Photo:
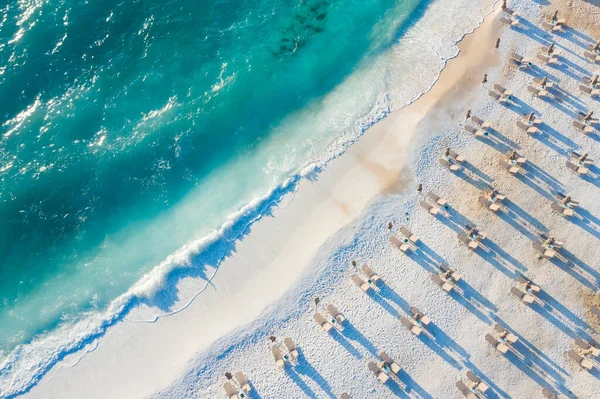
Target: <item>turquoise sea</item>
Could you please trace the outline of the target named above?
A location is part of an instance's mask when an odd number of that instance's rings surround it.
[[[252,222],[265,209],[264,205],[308,173],[339,154],[391,108],[389,84],[415,62],[402,58],[395,69],[390,53],[434,1],[414,0],[10,0],[0,9],[0,397],[22,393],[58,360],[93,336],[101,335],[111,317],[126,311],[136,301],[158,295],[174,269],[200,267],[194,257],[216,242],[227,239],[227,226]],[[430,85],[447,57],[437,49],[438,64],[418,75]],[[427,88],[406,77],[408,101]],[[195,276],[207,278],[200,269]]]

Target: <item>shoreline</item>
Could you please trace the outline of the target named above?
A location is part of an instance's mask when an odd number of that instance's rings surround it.
[[[478,51],[481,42],[487,42],[485,48],[491,48],[492,32],[499,27],[490,21],[496,14],[487,17],[485,22],[473,32],[465,35],[458,45],[460,52],[456,57],[448,60],[438,79],[431,89],[412,103],[377,123],[340,157],[328,164],[315,182],[303,180],[295,193],[288,194],[273,212],[273,217],[265,218],[251,228],[252,233],[235,246],[237,254],[223,263],[207,289],[182,312],[158,320],[151,324],[122,322],[108,330],[95,349],[77,362],[78,366],[65,371],[67,379],[84,389],[83,377],[87,375],[94,386],[102,386],[101,380],[91,377],[92,372],[99,363],[119,365],[106,371],[115,376],[103,375],[109,381],[131,370],[135,370],[146,377],[127,389],[119,386],[119,393],[125,395],[138,395],[142,392],[151,393],[167,385],[183,371],[190,356],[243,325],[252,322],[264,309],[283,295],[304,273],[314,254],[330,236],[360,215],[374,197],[397,194],[404,190],[412,179],[407,174],[406,164],[410,161],[409,150],[426,137],[426,132],[418,138],[415,131],[432,130],[462,115],[463,109],[433,109],[442,101],[458,91],[464,91],[479,84],[466,77],[495,64],[468,69],[469,64],[478,64],[491,53]],[[33,397],[42,392],[45,397],[59,396],[61,384],[52,388],[54,378],[60,379],[61,364],[47,374],[32,390],[29,396]],[[183,331],[190,326],[190,319],[203,320],[202,332],[188,333],[187,339],[177,339],[170,330]],[[269,253],[270,261],[254,249],[268,237],[271,248],[281,248],[279,253]],[[147,352],[154,342],[174,342],[170,347],[156,350],[154,354]],[[110,353],[125,340],[131,344],[119,353]],[[276,272],[280,264],[286,264],[286,274]],[[425,115],[433,116],[426,126],[421,126]],[[259,287],[266,283],[273,288],[267,293]],[[148,370],[157,364],[162,364],[160,372]],[[242,315],[237,310],[242,302],[246,308]],[[74,396],[85,393],[72,386]],[[228,324],[223,322],[224,315],[233,316]],[[401,132],[394,125],[399,122],[405,125]],[[294,228],[294,235],[286,238],[287,232]],[[406,127],[414,133],[409,138],[406,134]],[[399,153],[407,154],[407,158],[400,161]],[[98,392],[99,397],[108,395]]]
[[[589,312],[590,303],[599,304],[600,272],[595,261],[599,258],[600,220],[595,203],[600,187],[596,177],[582,180],[565,169],[564,161],[572,149],[600,158],[597,135],[587,136],[573,130],[570,121],[577,111],[598,110],[598,102],[578,94],[579,77],[597,70],[578,55],[593,39],[577,40],[573,36],[586,37],[587,32],[545,33],[539,28],[541,13],[549,11],[534,1],[508,4],[522,13],[520,27],[504,30],[499,52],[502,63],[488,71],[488,81],[482,88],[480,71],[473,69],[476,81],[466,83],[454,96],[446,96],[438,108],[432,100],[427,123],[416,123],[419,133],[412,137],[410,147],[418,152],[404,161],[414,166],[415,179],[404,184],[420,183],[450,201],[446,216],[433,218],[417,205],[422,196],[400,188],[377,196],[357,219],[334,234],[317,253],[309,275],[305,272],[294,292],[288,293],[239,336],[231,334],[194,359],[186,373],[155,398],[219,396],[225,372],[244,371],[259,394],[268,397],[338,397],[344,391],[355,397],[462,397],[453,385],[470,370],[485,381],[495,397],[540,397],[543,387],[567,399],[596,397],[598,372],[585,373],[567,354],[576,338],[593,341],[600,339],[598,319]],[[269,350],[268,336],[292,337],[300,347],[300,364],[277,371]],[[535,59],[541,47],[554,41],[565,58],[554,68],[538,63],[528,72],[519,71],[508,59],[513,51]],[[332,303],[348,318],[346,330],[325,334],[313,319],[313,298],[318,296],[323,304],[315,307],[326,314],[325,304]],[[386,282],[367,297],[349,280],[353,269],[350,260],[369,264]],[[403,368],[399,380],[381,385],[367,369],[368,360],[376,360],[383,349]],[[537,259],[531,245],[545,233],[566,240],[565,263]],[[415,252],[406,256],[388,244],[389,232],[385,226],[393,220],[395,235],[400,225],[408,226],[420,239]],[[557,191],[571,194],[584,205],[580,217],[570,221],[551,212],[550,205]],[[450,265],[464,277],[450,296],[435,287],[430,278],[440,262]],[[398,323],[399,316],[410,315],[409,306],[416,306],[433,320],[423,337],[415,338]],[[483,250],[471,252],[457,242],[456,234],[468,223],[474,223],[489,235]],[[510,292],[521,274],[543,287],[537,303],[531,307],[520,303]],[[518,337],[519,342],[503,357],[483,338],[499,323]],[[513,147],[529,159],[523,178],[512,177],[498,165],[499,158]],[[477,139],[461,130],[467,123],[462,119],[466,108],[493,125],[489,137]],[[465,172],[454,175],[438,165],[437,157],[448,146],[466,156]],[[561,87],[548,101],[532,97],[526,89],[534,77],[547,76]],[[478,196],[490,185],[509,197],[501,213],[491,213],[478,202]],[[542,133],[531,137],[516,128],[515,121],[530,110],[543,117]],[[496,83],[515,91],[515,103],[504,107],[492,101],[487,93]],[[389,169],[367,161],[364,166],[389,177]],[[399,120],[398,132],[410,126],[409,121]]]

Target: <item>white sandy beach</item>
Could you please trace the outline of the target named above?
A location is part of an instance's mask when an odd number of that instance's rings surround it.
[[[578,92],[580,77],[600,70],[582,57],[584,47],[598,40],[584,23],[555,36],[539,30],[542,12],[551,13],[555,8],[527,0],[508,4],[522,14],[519,27],[511,29],[502,25],[499,4],[482,25],[460,43],[461,55],[449,61],[435,86],[418,100],[373,126],[360,141],[311,179],[303,180],[295,193],[287,195],[271,215],[256,223],[220,268],[210,284],[186,309],[151,323],[139,322],[135,314],[109,329],[86,354],[78,353],[61,360],[25,397],[54,398],[223,397],[224,372],[244,371],[253,386],[250,398],[337,397],[346,391],[354,398],[382,397],[462,398],[454,385],[470,369],[491,386],[487,397],[541,398],[542,386],[568,397],[593,398],[600,396],[600,363],[587,373],[565,355],[577,337],[599,339],[600,321],[588,312],[592,303],[600,303],[594,294],[600,286],[600,212],[594,200],[600,193],[600,177],[581,178],[564,168],[569,149],[577,150],[600,162],[599,130],[587,137],[573,128],[572,119],[578,111],[593,110],[600,115],[600,103]],[[293,337],[301,351],[300,365],[277,370],[269,349],[268,336]],[[562,61],[554,68],[538,64],[531,72],[519,71],[507,58],[514,51],[534,59],[540,48],[554,40]],[[324,304],[333,303],[349,318],[347,329],[327,335],[313,320],[315,296]],[[384,349],[403,369],[399,382],[379,383],[366,367]],[[532,243],[541,232],[565,240],[565,262],[536,259]],[[354,271],[350,260],[369,264],[386,283],[369,297],[349,280]],[[499,354],[483,339],[498,321],[519,337],[519,343],[505,357]],[[461,273],[463,279],[453,294],[444,294],[429,278],[436,264],[443,261]],[[550,203],[556,190],[570,194],[581,203],[580,219],[570,222],[551,212]],[[447,215],[434,218],[417,205],[423,197],[415,192],[417,182],[449,200]],[[529,307],[508,293],[520,272],[542,287],[538,303]],[[488,233],[487,250],[471,252],[458,242],[456,232],[469,221]],[[408,226],[422,241],[409,257],[390,245],[387,224],[391,221],[396,235],[400,226]],[[427,332],[416,338],[397,319],[408,312],[408,305],[416,306],[433,319]],[[527,175],[516,179],[497,165],[504,151],[513,148],[528,159]],[[487,210],[477,201],[485,185],[492,185],[508,196],[505,210],[498,217]],[[462,130],[466,109],[492,124],[494,132],[480,141]],[[546,76],[560,87],[555,98],[547,101],[532,97],[527,88],[533,77]],[[447,146],[466,156],[465,171],[456,175],[439,165],[438,158]],[[531,110],[543,118],[542,133],[530,138],[516,127],[516,119]],[[515,104],[508,108],[492,101],[487,94],[495,82],[515,91]],[[569,8],[568,23],[599,8],[588,1],[583,13]],[[493,49],[497,37],[502,37],[499,50]],[[488,73],[488,83],[481,85],[482,74]]]

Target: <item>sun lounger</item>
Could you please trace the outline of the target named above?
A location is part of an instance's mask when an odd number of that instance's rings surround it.
[[[557,253],[555,249],[553,249],[561,246],[555,245],[551,246],[553,247],[548,246],[541,242],[534,242],[533,245],[534,249],[541,255],[544,257],[549,259],[555,257]]]
[[[363,292],[368,293],[371,288],[372,290],[372,287],[359,276],[355,274],[352,277],[353,282],[359,287],[360,287]]]
[[[558,57],[553,56],[551,57],[545,56],[541,54],[538,54],[537,57],[539,60],[546,64],[550,65],[557,64],[558,62]]]
[[[554,25],[544,20],[542,22],[542,28],[545,30],[553,30],[551,29],[555,26]]]
[[[400,320],[403,325],[410,331],[415,335],[418,336],[422,332],[422,328],[417,325],[411,320],[405,316],[402,316]]]
[[[487,190],[487,192],[490,197],[495,199],[495,201],[500,202],[506,200],[506,195],[502,194],[495,189],[491,188]],[[518,156],[518,154],[516,154],[517,156],[515,160],[518,164],[524,163],[526,162],[526,158]]]
[[[346,393],[343,393],[340,397],[340,399],[351,399],[350,395]]]
[[[506,152],[505,153],[505,154],[509,160],[513,161],[520,165],[526,163],[527,159],[519,154],[514,150],[510,150]]]
[[[378,285],[382,280],[369,266],[365,265],[362,268],[362,270],[365,275],[373,284]]]
[[[548,92],[547,90],[543,89],[538,89],[532,86],[528,86],[528,91],[537,97],[547,97],[549,93]]]
[[[527,122],[527,124],[536,126],[542,124],[542,119],[538,117],[532,112],[522,119],[525,119]]]
[[[593,127],[585,123],[580,120],[573,120],[573,126],[580,130],[584,131],[585,128],[590,128],[590,130],[588,131],[586,131],[586,133],[590,133],[593,131]]]
[[[481,137],[486,135],[486,134],[485,130],[481,129],[477,129],[469,125],[465,125],[464,128],[465,131],[475,136],[476,137]]]
[[[481,203],[487,208],[491,211],[494,212],[498,211],[500,208],[498,204],[494,202],[493,202],[485,196],[480,196],[479,198],[479,202]]]
[[[563,30],[562,24],[557,23],[553,24],[548,22],[544,20],[543,22],[542,20],[542,25],[543,29],[549,31],[553,33],[559,32]]]
[[[507,14],[511,16],[518,16],[519,14],[518,12],[506,7],[506,0],[503,0],[503,3],[501,7],[502,11]]]
[[[421,201],[420,203],[421,207],[422,207],[427,210],[430,214],[435,215],[436,215],[440,212],[440,208],[436,207],[433,206],[424,201]]]
[[[455,271],[452,271],[450,274],[450,278],[456,283],[460,281],[462,277],[460,274]]]
[[[546,79],[548,78],[534,78],[533,81],[536,84],[541,87],[545,89],[549,89],[553,87],[554,86],[554,82],[551,82]]]
[[[518,341],[518,337],[515,335],[509,332],[506,332],[506,336],[504,338],[506,341],[512,344],[516,343]]]
[[[584,76],[581,81],[586,85],[583,87],[595,88],[596,86],[597,88],[600,83],[600,75],[595,75],[591,77]]]
[[[408,243],[401,240],[394,236],[390,236],[390,242],[399,249],[400,249],[400,251],[404,253],[411,249],[411,247]]]
[[[582,85],[579,86],[581,92],[588,94],[592,97],[595,97],[600,96],[600,89],[598,89]]]
[[[480,118],[476,116],[472,116],[471,119],[475,124],[484,129],[487,129],[491,127],[491,124],[488,122],[486,122]]]
[[[524,58],[524,57],[516,53],[512,53],[510,56],[511,60],[513,60],[515,62],[519,63],[523,62]]]
[[[527,293],[532,293],[530,294],[535,295],[537,294],[541,291],[541,287],[534,284],[530,281],[525,281],[527,282],[523,283],[525,285]]]
[[[450,171],[455,172],[459,171],[461,168],[459,165],[452,163],[447,160],[443,158],[439,158],[439,163],[443,166],[447,167]]]
[[[401,369],[399,365],[390,357],[384,352],[381,352],[379,356],[384,363],[394,374],[398,374],[399,373]]]
[[[461,393],[462,393],[465,398],[470,399],[478,399],[477,395],[468,388],[465,383],[461,380],[460,380],[456,382],[456,386]]]
[[[519,173],[521,170],[522,169],[518,166],[513,164],[509,164],[508,162],[503,159],[502,158],[499,162],[500,166],[504,169],[506,170],[513,175]]]
[[[509,291],[523,302],[527,304],[529,304],[533,303],[535,298],[531,295],[523,292],[518,289],[519,288],[513,287]]]
[[[555,49],[555,44],[553,43],[549,46],[543,46],[541,49],[542,53],[544,53],[550,55],[554,54],[557,55],[561,53],[559,51]]]
[[[430,190],[427,194],[428,197],[434,201],[437,205],[442,206],[446,205],[447,204],[447,200],[439,196],[431,191]]]
[[[581,348],[581,349],[586,350],[591,346],[588,342],[580,338],[578,338],[574,340],[575,344]]]
[[[239,371],[234,374],[234,376],[240,387],[244,392],[248,393],[252,390],[245,375],[240,371]]]
[[[581,166],[579,166],[569,161],[566,161],[566,164],[567,168],[578,174],[583,175],[588,173],[589,169],[585,167]]]
[[[482,380],[476,376],[471,370],[468,370],[466,374],[467,378],[472,382],[475,384],[479,383]]]
[[[386,383],[389,378],[389,377],[386,373],[382,371],[378,365],[374,362],[372,361],[368,363],[368,367],[370,371],[372,371],[379,381],[383,383]]]
[[[227,381],[223,386],[223,388],[226,394],[228,399],[239,399],[238,393],[237,391],[231,383],[231,382]]]
[[[576,351],[572,350],[571,349],[568,353],[569,357],[574,360],[583,368],[587,370],[591,370],[593,368],[593,364],[589,359],[585,358],[577,353]]]
[[[470,370],[468,370],[466,374],[467,378],[473,383],[475,384],[475,388],[482,393],[485,393],[489,388],[487,384],[485,383]]]
[[[450,283],[443,280],[442,279],[438,274],[432,274],[431,277],[432,281],[433,281],[440,287],[445,291],[449,293],[454,287],[454,285]]]
[[[487,238],[487,233],[484,232],[477,229],[475,225],[469,224],[468,224],[464,227],[468,230],[466,231],[473,231],[470,234],[474,235],[478,240]]]
[[[573,126],[584,133],[584,134],[588,134],[593,132],[594,130],[594,128],[577,120],[574,120],[573,122]]]
[[[447,148],[444,152],[444,154],[445,156],[450,158],[458,163],[460,163],[464,161],[465,160],[464,156],[462,156],[455,151],[449,148]]]
[[[581,92],[585,93],[589,95],[591,95],[592,91],[592,88],[587,86],[581,85],[579,87]]]
[[[517,280],[520,284],[524,284],[531,283],[528,279],[521,275],[520,274],[517,278]]]
[[[508,26],[512,27],[517,26],[519,22],[518,19],[514,18],[502,18],[501,17],[500,22]]]
[[[438,265],[438,266],[442,272],[448,275],[455,282],[459,282],[462,277],[460,274],[455,271],[451,269],[445,264],[442,263]]]
[[[280,349],[279,345],[273,345],[271,348],[272,353],[274,357],[277,367],[282,368],[284,367],[284,363],[283,356]]]
[[[493,88],[499,93],[506,96],[510,96],[513,94],[511,90],[509,90],[498,84],[494,84]]]
[[[505,344],[499,341],[491,335],[488,332],[485,337],[486,341],[490,344],[497,350],[501,353],[504,354],[508,352],[509,347]]]
[[[598,317],[600,317],[600,308],[594,305],[592,305],[590,309],[591,313]]]
[[[331,330],[333,326],[319,313],[315,313],[313,317],[317,323],[321,328],[327,332]]]
[[[466,245],[469,249],[474,250],[479,247],[479,243],[475,240],[473,240],[464,233],[458,233],[458,239]]]
[[[586,94],[591,95],[592,91],[592,88],[584,85],[579,85],[579,87],[580,91]]]
[[[556,212],[563,216],[573,216],[574,214],[574,210],[570,208],[566,207],[561,203],[557,202],[553,202],[552,204],[551,202],[551,209]]]
[[[490,194],[490,196],[492,196],[498,202],[504,201],[506,198],[506,196],[497,192],[493,193],[495,194]],[[526,158],[520,158],[524,160]],[[517,162],[519,162],[518,160]]]
[[[553,391],[548,388],[543,388],[542,391],[542,395],[547,399],[558,399],[558,397]]]
[[[520,120],[517,121],[517,126],[528,134],[534,134],[538,132],[538,128],[532,125],[527,124],[523,122]]]
[[[600,354],[600,349],[599,347],[588,342],[580,338],[575,339],[575,344],[591,355],[597,358]]]
[[[519,55],[515,53],[513,53],[510,57],[513,62],[518,65],[519,68],[528,68],[531,66],[531,62],[529,58],[526,58]]]
[[[410,241],[414,243],[415,243],[418,241],[418,237],[412,233],[409,229],[403,226],[403,227],[400,228],[400,232]]]
[[[581,81],[586,85],[588,86],[599,83],[598,82],[598,76],[600,75],[595,75],[591,77],[587,76],[583,76],[581,79]]]
[[[327,310],[331,315],[331,316],[335,318],[340,325],[344,323],[346,320],[345,316],[332,304],[327,305]]]
[[[418,320],[421,324],[426,325],[430,324],[430,318],[421,312],[416,307],[412,306],[411,305],[410,310],[416,320]]]
[[[504,339],[508,342],[512,344],[516,343],[518,341],[518,337],[515,335],[509,332],[508,330],[498,323],[497,322],[494,326],[494,330],[503,335],[504,335]]]
[[[284,339],[284,344],[286,347],[291,357],[295,360],[297,360],[299,356],[296,345],[292,339],[288,337]]]
[[[600,62],[600,55],[597,54],[589,51],[585,51],[584,54],[585,58],[592,62]]]
[[[509,99],[508,97],[504,96],[493,91],[489,91],[488,93],[490,97],[501,103],[504,103],[508,101]]]

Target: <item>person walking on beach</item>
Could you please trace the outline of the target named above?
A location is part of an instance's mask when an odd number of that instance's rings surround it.
[[[487,81],[487,74],[484,74],[482,82],[483,84],[487,83],[488,79]]]
[[[495,46],[495,49],[499,49],[500,42],[500,38],[497,38]]]

